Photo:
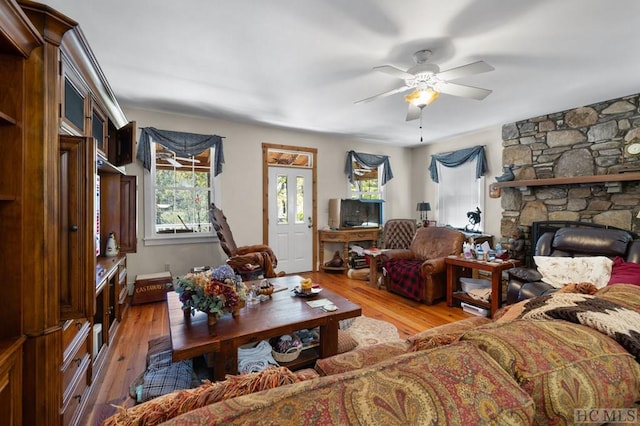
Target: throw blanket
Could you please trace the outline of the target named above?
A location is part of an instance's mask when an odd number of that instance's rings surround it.
[[[536,297],[525,303],[519,318],[526,319],[558,319],[588,326],[614,339],[640,362],[640,313],[622,306],[614,302],[586,294],[566,293],[553,293],[548,295]]]
[[[384,262],[384,267],[391,282],[392,289],[404,295],[417,301],[421,301],[423,297],[422,290],[424,286],[424,280],[422,276],[421,269],[423,261],[419,260],[397,259],[393,258]]]

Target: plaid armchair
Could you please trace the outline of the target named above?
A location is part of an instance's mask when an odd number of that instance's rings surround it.
[[[436,300],[444,297],[446,292],[446,270],[444,262],[445,257],[451,255],[459,255],[462,251],[462,246],[465,240],[465,235],[461,232],[446,227],[424,227],[417,230],[409,249],[399,249],[386,251],[382,255],[382,261],[386,286],[387,290],[424,303],[431,306]]]

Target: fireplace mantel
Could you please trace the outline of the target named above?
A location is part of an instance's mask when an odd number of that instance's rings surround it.
[[[607,175],[578,176],[572,177],[566,177],[539,179],[521,180],[516,181],[496,182],[491,184],[491,188],[494,189],[510,187],[517,188],[526,195],[531,192],[530,187],[537,186],[577,185],[604,183],[609,193],[615,193],[621,191],[622,182],[629,181],[640,181],[640,172],[633,172],[631,173],[623,173]]]

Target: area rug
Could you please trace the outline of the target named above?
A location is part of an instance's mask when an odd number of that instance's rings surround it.
[[[356,342],[358,342],[358,346],[368,346],[400,339],[396,326],[389,322],[368,317],[361,316],[354,319],[354,321],[344,330],[351,335]]]

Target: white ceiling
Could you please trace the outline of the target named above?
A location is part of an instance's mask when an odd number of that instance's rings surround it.
[[[434,52],[430,60],[444,70],[482,59],[496,68],[455,82],[494,90],[484,101],[443,95],[423,111],[423,143],[492,126],[640,92],[640,64],[639,45],[640,0],[624,0],[212,0],[44,0],[47,4],[79,22],[121,105],[343,135],[367,141],[407,146],[420,145],[419,120],[405,122],[406,104],[401,93],[361,105],[353,102],[398,87],[404,82],[371,69],[375,66],[389,64],[405,70],[413,65],[413,52],[427,48]]]

